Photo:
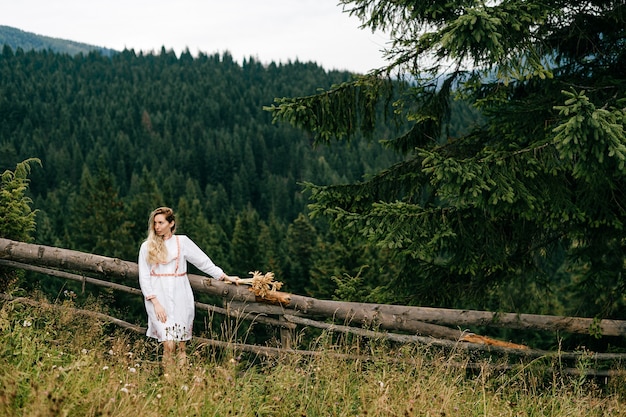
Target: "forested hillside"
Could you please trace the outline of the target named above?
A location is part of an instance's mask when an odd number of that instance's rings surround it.
[[[302,194],[301,181],[328,184],[355,181],[400,159],[398,155],[375,142],[357,141],[338,147],[313,147],[309,135],[286,124],[274,124],[263,106],[271,103],[275,97],[304,94],[351,79],[349,72],[328,72],[314,63],[294,63],[264,66],[252,59],[238,65],[228,54],[191,56],[163,50],[159,54],[137,55],[131,50],[107,58],[97,53],[73,56],[44,52],[13,50],[5,45],[0,61],[0,170],[11,169],[27,158],[40,158],[42,166],[33,165],[29,186],[37,213],[36,242],[133,260],[146,233],[148,213],[159,205],[170,205],[179,213],[179,231],[188,234],[211,255],[215,262],[234,274],[246,275],[253,270],[272,270],[283,280],[287,291],[331,297],[337,285],[330,277],[357,273],[363,265],[377,265],[380,256],[358,247],[346,248],[347,240],[330,236],[323,224],[312,224],[306,215],[307,196]]]
[[[49,50],[54,52],[75,55],[81,53],[86,54],[92,51],[97,51],[104,55],[111,55],[118,52],[111,49],[68,40],[39,35],[31,32],[27,32],[16,28],[0,25],[0,45],[6,45],[10,47],[14,50],[21,49],[25,51],[34,50]]]

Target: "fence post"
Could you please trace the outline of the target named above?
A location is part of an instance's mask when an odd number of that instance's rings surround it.
[[[291,349],[293,340],[293,332],[288,326],[282,325],[280,327],[281,347],[285,349]],[[278,316],[279,322],[286,324],[289,323],[282,314]]]

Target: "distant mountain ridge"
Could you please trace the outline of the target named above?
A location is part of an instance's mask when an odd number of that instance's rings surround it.
[[[85,55],[93,51],[98,51],[103,55],[110,56],[119,52],[109,48],[101,47],[64,39],[54,38],[24,31],[16,28],[0,25],[0,48],[7,44],[14,52],[19,48],[25,51],[34,50],[50,50],[57,53],[65,53],[73,56],[81,53]]]

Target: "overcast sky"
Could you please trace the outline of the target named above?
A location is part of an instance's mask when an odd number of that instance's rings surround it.
[[[252,56],[263,62],[313,61],[328,70],[337,69],[364,73],[385,64],[381,51],[389,40],[382,33],[373,33],[368,29],[359,29],[360,21],[344,12],[335,0],[31,0],[0,0],[0,25],[10,26],[27,32],[120,50],[125,48],[148,52],[153,51],[159,52],[162,45],[179,53],[187,47],[194,56],[199,51],[209,54],[229,51],[237,62]]]

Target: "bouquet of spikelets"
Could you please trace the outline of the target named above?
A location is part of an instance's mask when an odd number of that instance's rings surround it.
[[[245,284],[251,286],[250,291],[254,293],[257,297],[265,298],[269,295],[278,291],[284,283],[274,280],[274,272],[268,272],[264,274],[258,271],[254,271],[249,273],[252,274],[252,278],[240,279],[236,281],[237,285]]]

